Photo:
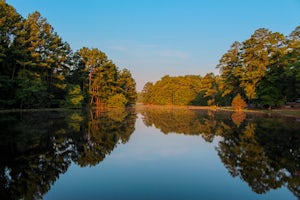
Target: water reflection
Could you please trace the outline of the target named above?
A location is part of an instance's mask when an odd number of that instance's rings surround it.
[[[134,130],[136,115],[134,111],[130,110],[113,110],[105,112],[99,111],[92,111],[85,113],[76,111],[62,112],[34,112],[12,113],[0,113],[0,128],[1,126],[0,138],[0,199],[42,199],[43,195],[47,193],[53,183],[58,179],[60,174],[65,173],[72,162],[74,162],[81,166],[93,166],[100,162],[115,148],[118,143],[126,143],[129,139]]]
[[[232,113],[231,117],[234,124],[238,127],[240,126],[243,121],[244,123],[244,121],[246,118],[246,114],[243,112],[236,112]]]
[[[179,133],[187,135],[199,135],[203,137],[207,142],[211,142],[214,138],[216,132],[218,132],[218,125],[219,121],[215,119],[215,114],[211,111],[205,111],[193,112],[187,109],[175,108],[176,109],[164,108],[163,107],[152,109],[154,108],[145,108],[140,112],[144,115],[143,119],[145,126],[151,126],[153,125],[164,133],[166,134],[174,132],[175,133]]]
[[[118,144],[128,142],[135,129],[136,113],[132,110],[113,110],[107,111],[96,110],[85,112],[74,111],[62,112],[55,111],[43,112],[0,113],[0,199],[41,199],[43,196],[58,179],[60,175],[66,172],[72,163],[82,166],[94,166],[100,163],[115,149]],[[154,126],[165,134],[175,133],[202,137],[206,142],[212,142],[217,137],[218,144],[216,148],[217,154],[231,176],[238,177],[244,181],[258,194],[266,193],[272,189],[287,187],[296,197],[300,198],[300,123],[294,119],[241,113],[220,112],[199,110],[155,108],[156,109],[145,107],[138,111],[143,115],[143,121],[146,126]]]
[[[221,139],[216,149],[221,160],[228,171],[234,177],[239,177],[247,183],[255,193],[262,194],[267,192],[271,189],[276,189],[285,186],[297,197],[300,198],[300,137],[299,133],[300,127],[300,123],[292,118],[271,117],[254,114],[248,114],[247,119],[245,113],[227,113],[207,111],[193,111],[185,109],[145,108],[140,112],[144,115],[143,120],[146,126],[154,126],[159,129],[165,134],[174,133],[189,135],[200,135],[205,141],[210,142],[218,135]]]

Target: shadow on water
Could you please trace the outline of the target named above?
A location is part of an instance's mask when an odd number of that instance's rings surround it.
[[[215,112],[207,110],[193,110],[174,108],[176,109],[167,108],[145,108],[140,111],[143,116],[143,121],[146,126],[154,126],[166,134],[175,133],[189,135],[198,135],[203,138],[206,142],[212,142],[215,137],[221,137],[216,148],[218,155],[230,174],[234,177],[239,177],[249,185],[253,191],[259,194],[267,193],[271,189],[277,189],[285,186],[298,198],[300,198],[300,123],[293,118],[272,117],[265,115],[252,114],[238,113],[223,112],[219,111]]]
[[[51,186],[59,177],[59,175],[65,173],[73,161],[80,166],[93,166],[100,163],[107,155],[111,153],[118,143],[126,143],[135,129],[136,115],[134,110],[114,110],[106,111],[94,110],[86,113],[78,111],[72,111],[64,112],[56,111],[12,113],[0,113],[0,120],[0,199],[42,199],[44,194],[48,192]]]

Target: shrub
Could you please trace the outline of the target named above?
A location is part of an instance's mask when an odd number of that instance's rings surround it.
[[[232,101],[232,106],[236,111],[240,111],[244,109],[246,107],[246,103],[243,98],[242,98],[240,94],[237,94],[236,98],[235,96],[234,99]]]

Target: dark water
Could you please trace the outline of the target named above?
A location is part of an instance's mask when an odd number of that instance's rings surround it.
[[[48,111],[13,113],[0,113],[0,199],[271,199],[300,199],[300,121],[294,118],[238,113],[203,111],[195,111],[184,109],[143,108],[138,110],[84,111]]]

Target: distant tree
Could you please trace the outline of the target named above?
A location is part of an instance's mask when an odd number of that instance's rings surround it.
[[[193,100],[196,98],[197,94],[200,90],[199,83],[201,79],[200,76],[196,76],[192,75],[183,76],[171,77],[167,75],[163,77],[158,81],[155,84],[151,83],[146,83],[142,92],[142,98],[144,103],[163,105],[188,105],[194,102]]]
[[[172,77],[167,75],[163,77],[158,81],[154,84],[149,82],[145,84],[144,88],[141,94],[142,100],[143,98],[143,103],[147,104],[170,105],[213,105],[217,104],[222,101],[220,99],[221,94],[220,87],[221,81],[219,76],[215,76],[212,72],[203,77],[196,75],[192,75],[180,76]]]
[[[237,94],[237,96],[233,98],[232,102],[232,106],[236,111],[240,111],[244,109],[246,107],[246,103],[243,99],[240,94]]]
[[[154,92],[154,86],[152,82],[147,82],[144,86],[142,91],[141,94],[142,98],[142,102],[145,104],[149,104],[153,103],[152,98],[152,96]]]
[[[216,105],[216,96],[218,92],[218,86],[217,84],[215,75],[213,73],[209,73],[205,75],[202,80],[202,91],[206,92],[204,96],[208,98],[207,104],[210,105]]]

